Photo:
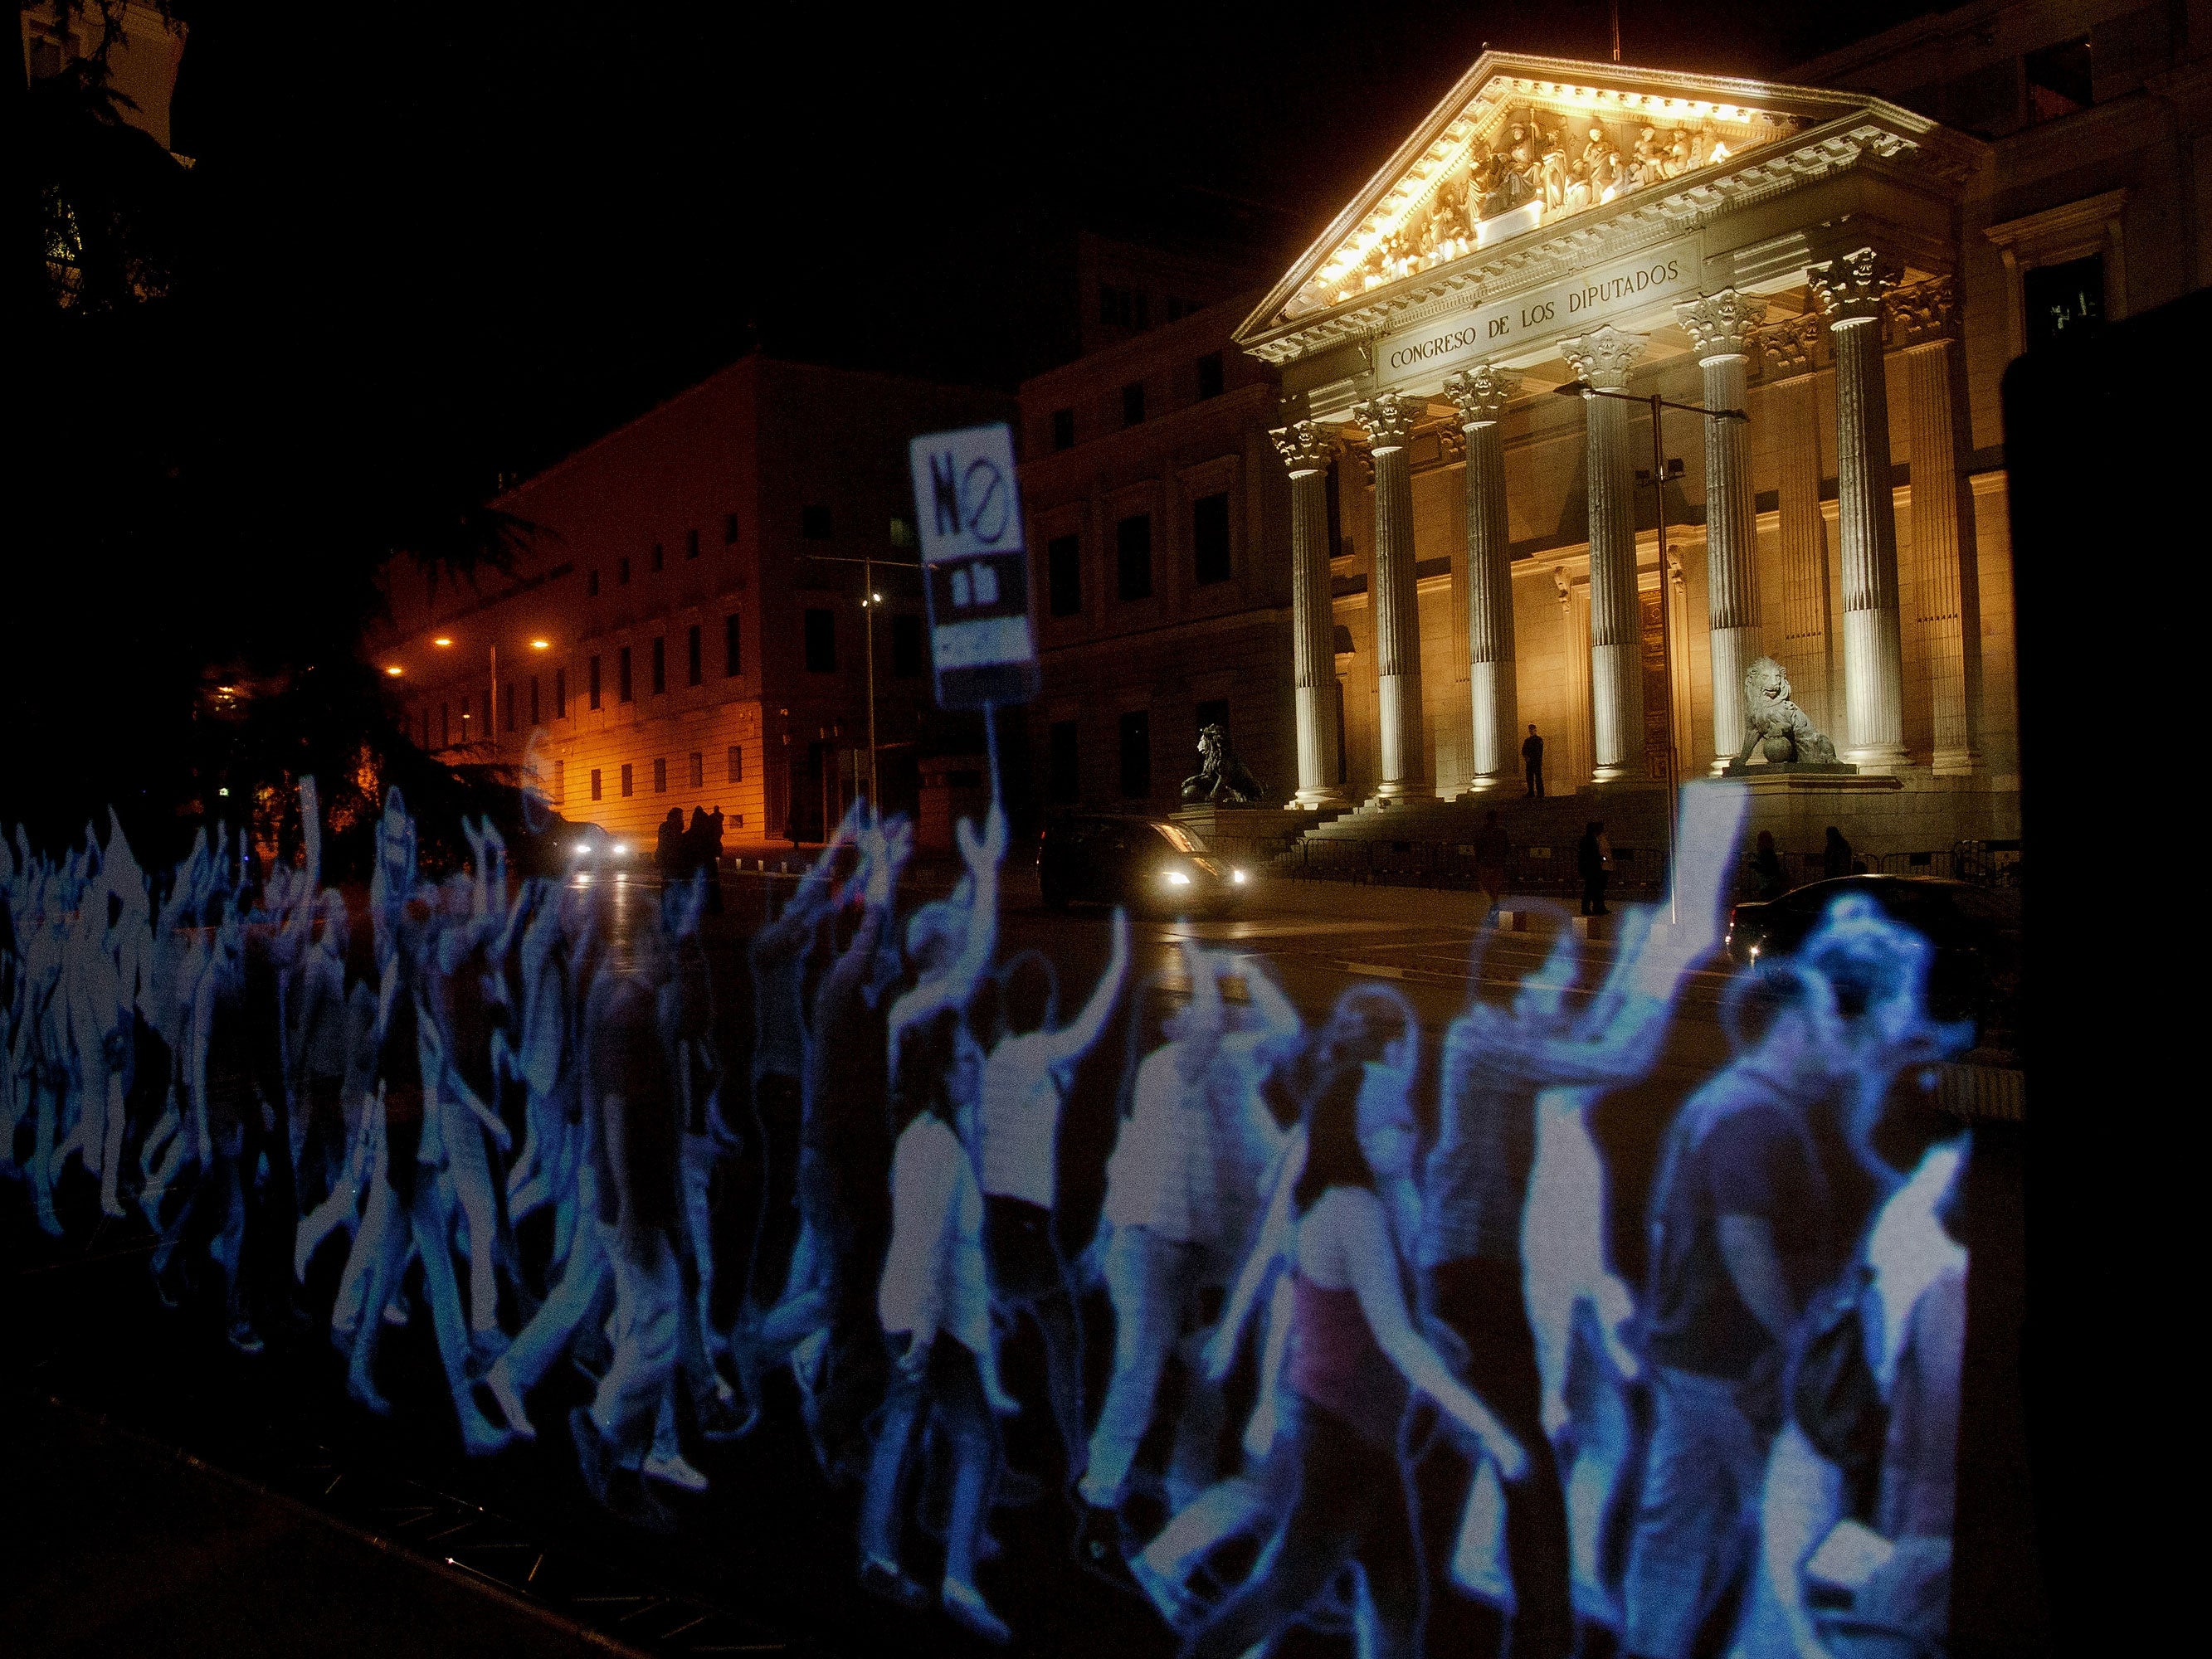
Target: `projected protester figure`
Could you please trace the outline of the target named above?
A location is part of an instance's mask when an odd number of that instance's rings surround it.
[[[1261,1210],[1261,1180],[1280,1148],[1281,1132],[1260,1100],[1248,1059],[1233,1060],[1226,1076],[1211,1076],[1229,1028],[1219,980],[1227,961],[1186,942],[1183,955],[1191,1000],[1167,1023],[1168,1042],[1139,1065],[1108,1170],[1101,1224],[1108,1229],[1102,1259],[1115,1316],[1114,1365],[1107,1395],[1091,1436],[1079,1492],[1085,1506],[1078,1552],[1087,1565],[1115,1577],[1124,1553],[1120,1514],[1136,1453],[1153,1419],[1155,1401],[1170,1352],[1182,1346],[1188,1382],[1167,1482],[1170,1508],[1188,1503],[1214,1480],[1223,1410],[1218,1389],[1195,1361],[1206,1333],[1198,1317],[1205,1291],[1225,1289],[1236,1275]]]
[[[946,1006],[908,1028],[900,1049],[894,1110],[912,1119],[898,1138],[891,1170],[892,1236],[878,1294],[881,1328],[898,1352],[867,1474],[860,1524],[861,1581],[870,1590],[912,1608],[927,1605],[928,1592],[902,1569],[901,1498],[917,1435],[931,1419],[949,1441],[953,1463],[939,1603],[954,1619],[985,1639],[1005,1644],[1012,1635],[975,1583],[1000,1451],[995,1415],[1016,1409],[1000,1382],[982,1234],[984,1206],[971,1158],[982,1059],[959,1008]]]
[[[1689,1098],[1669,1128],[1650,1202],[1652,1247],[1644,1340],[1656,1414],[1626,1575],[1627,1650],[1644,1659],[1689,1659],[1707,1626],[1738,1592],[1748,1567],[1770,1448],[1783,1419],[1782,1374],[1792,1333],[1815,1291],[1837,1276],[1873,1203],[1883,1169],[1869,1147],[1872,1127],[1896,1074],[1964,1043],[1966,1033],[1927,1024],[1922,998],[1928,947],[1857,895],[1838,900],[1794,957],[1737,982],[1730,1008],[1739,1028],[1764,1019],[1735,1060]]]
[[[1311,1098],[1290,1180],[1295,1227],[1291,1249],[1291,1328],[1277,1455],[1290,1462],[1297,1496],[1253,1575],[1190,1632],[1183,1651],[1193,1659],[1229,1659],[1269,1643],[1325,1596],[1346,1565],[1358,1563],[1359,1651],[1377,1656],[1418,1655],[1424,1597],[1418,1547],[1398,1463],[1398,1435],[1410,1389],[1427,1397],[1510,1481],[1526,1475],[1526,1452],[1413,1325],[1406,1295],[1407,1256],[1400,1241],[1413,1163],[1413,1126],[1395,1083],[1376,1073],[1411,1068],[1404,1049],[1377,1062],[1339,1065]]]
[[[848,888],[858,883],[864,901],[860,923],[817,990],[807,1063],[798,1176],[803,1231],[786,1299],[764,1323],[764,1340],[782,1345],[801,1332],[792,1352],[806,1422],[821,1465],[835,1481],[858,1479],[869,1464],[866,1420],[883,1398],[886,1362],[872,1301],[891,1231],[883,1198],[890,1188],[894,1137],[890,1109],[890,1056],[896,1054],[897,1008],[884,1008],[897,969],[892,945],[896,876],[912,851],[910,826],[896,820],[886,826],[869,823],[860,834],[860,864]],[[965,1009],[965,994],[944,1005]],[[974,853],[976,845],[963,833],[963,845]],[[995,866],[986,876],[995,893]]]
[[[569,1420],[581,1475],[596,1498],[617,1511],[653,1524],[665,1524],[665,1514],[641,1477],[691,1490],[703,1490],[707,1482],[675,1445],[674,1397],[684,1291],[679,1252],[684,1224],[679,1120],[673,1077],[659,1023],[659,1000],[672,975],[665,942],[650,923],[637,931],[627,969],[602,956],[586,1000],[582,1082],[597,1201],[593,1217],[612,1275],[611,1358],[589,1407],[575,1407]]]
[[[1118,908],[1114,915],[1110,958],[1081,1013],[1064,1026],[1053,1026],[1054,981],[1049,962],[1035,951],[1016,958],[1001,976],[999,1000],[1002,1032],[981,1071],[979,1168],[993,1287],[1001,1307],[1010,1314],[1024,1311],[1036,1322],[1044,1343],[1050,1402],[1071,1479],[1080,1476],[1086,1449],[1082,1400],[1083,1358],[1073,1286],[1053,1226],[1057,1193],[1060,1121],[1075,1068],[1101,1034],[1119,998],[1129,957],[1127,916]]]

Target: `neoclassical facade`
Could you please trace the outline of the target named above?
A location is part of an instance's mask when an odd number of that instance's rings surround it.
[[[2014,345],[1987,187],[1990,146],[1868,93],[1741,81],[1488,52],[1235,331],[1236,344],[1279,375],[1280,422],[1271,434],[1287,478],[1295,803],[1308,806],[1520,791],[1522,737],[1536,725],[1553,792],[1662,779],[1717,771],[1743,744],[1742,672],[1762,654],[1788,669],[1798,702],[1901,819],[1886,838],[1917,845],[2018,833],[2008,544],[1995,388]],[[1651,397],[1668,402],[1654,454]]]

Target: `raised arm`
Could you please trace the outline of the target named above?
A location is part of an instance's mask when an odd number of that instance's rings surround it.
[[[1405,1302],[1388,1223],[1378,1198],[1364,1189],[1339,1188],[1324,1195],[1328,1225],[1334,1227],[1344,1267],[1376,1342],[1412,1386],[1429,1397],[1480,1441],[1508,1480],[1518,1480],[1527,1470],[1526,1451],[1477,1396],[1454,1376],[1440,1354],[1413,1325]]]
[[[1085,1007],[1074,1020],[1048,1035],[1045,1045],[1050,1064],[1060,1066],[1085,1054],[1102,1032],[1121,992],[1129,958],[1129,931],[1126,913],[1117,907],[1113,915],[1111,954],[1109,962]]]
[[[1182,950],[1190,985],[1190,1001],[1184,1012],[1186,1025],[1176,1044],[1176,1067],[1185,1085],[1195,1085],[1211,1066],[1224,1029],[1225,1014],[1215,957],[1187,939]]]

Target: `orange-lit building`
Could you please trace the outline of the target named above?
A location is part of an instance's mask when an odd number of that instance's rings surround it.
[[[526,769],[567,818],[647,841],[670,808],[720,807],[730,841],[817,840],[868,776],[870,637],[883,799],[910,810],[917,737],[931,698],[925,623],[915,554],[907,442],[915,434],[1012,417],[1013,401],[996,393],[749,356],[501,495],[494,505],[534,527],[512,569],[457,580],[397,559],[384,572],[391,618],[363,643],[369,659],[385,671],[416,739],[447,762]]]

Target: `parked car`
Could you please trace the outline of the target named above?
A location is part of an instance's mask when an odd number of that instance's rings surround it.
[[[1752,965],[1790,954],[1811,933],[1834,899],[1853,892],[1869,897],[1893,919],[1920,933],[1936,948],[1929,988],[1929,1012],[1940,1020],[1975,1019],[1980,1047],[2008,1049],[2017,1047],[2016,1013],[2022,942],[2018,893],[1942,878],[1861,874],[1809,883],[1771,901],[1740,902],[1731,911],[1725,946],[1735,961]]]
[[[1078,900],[1127,906],[1133,908],[1169,914],[1218,909],[1237,903],[1249,886],[1249,872],[1212,854],[1199,837],[1172,820],[1138,814],[1068,814],[1049,817],[1040,836],[1037,860],[1041,892],[1047,908],[1058,910]]]

